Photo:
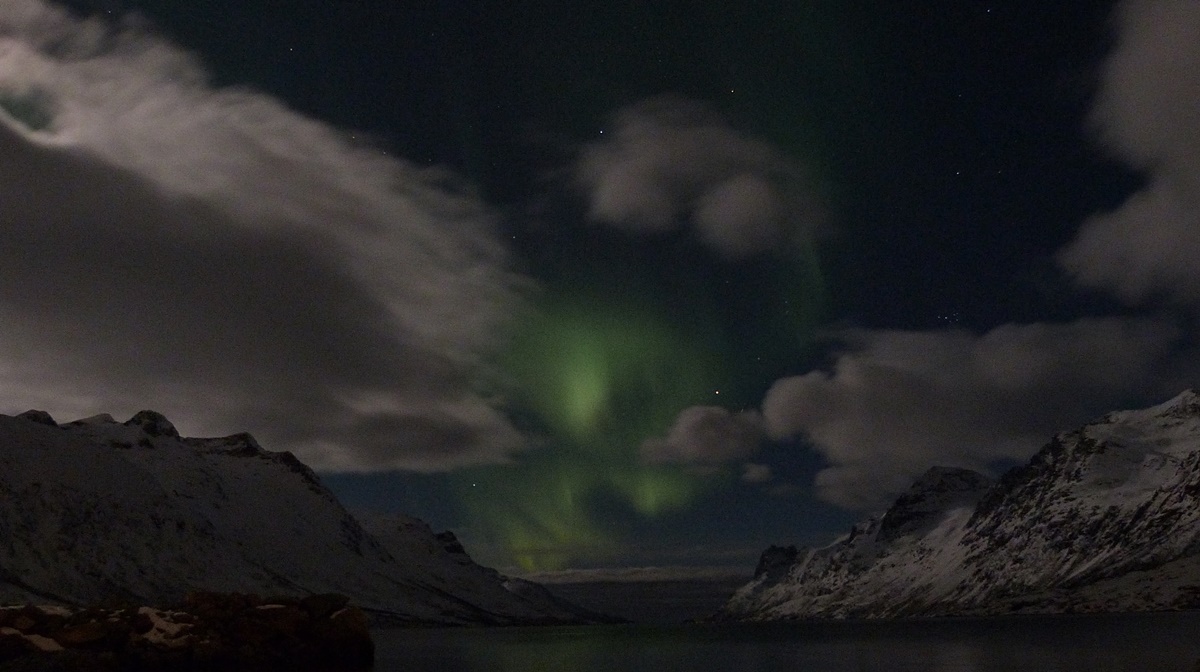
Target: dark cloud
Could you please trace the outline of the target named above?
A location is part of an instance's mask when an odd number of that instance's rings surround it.
[[[0,8],[0,92],[0,169],[0,406],[9,412],[37,406],[65,419],[105,411],[120,415],[152,406],[195,434],[253,430],[271,448],[295,450],[315,467],[352,470],[401,468],[431,470],[503,460],[521,444],[518,434],[471,387],[498,326],[516,298],[503,249],[490,231],[491,218],[483,204],[443,174],[414,168],[354,142],[347,134],[291,112],[274,100],[252,92],[211,89],[193,59],[139,28],[112,30],[97,22],[80,22],[36,0],[17,0]],[[50,115],[44,124],[30,124],[30,105]]]
[[[619,111],[601,138],[585,146],[575,171],[579,183],[589,195],[591,219],[633,232],[662,232],[689,225],[703,242],[727,258],[740,259],[771,250],[794,239],[805,240],[812,236],[821,221],[821,209],[801,168],[793,160],[767,144],[747,136],[728,126],[720,116],[700,103],[672,96],[658,96]]]
[[[771,481],[774,477],[773,472],[770,466],[766,464],[754,463],[745,463],[743,467],[741,478],[742,481],[748,483],[765,483]]]
[[[1005,325],[980,336],[965,332],[856,331],[844,335],[851,348],[839,356],[831,371],[815,371],[775,382],[763,401],[763,417],[772,438],[804,436],[829,464],[816,477],[817,494],[823,499],[847,508],[866,509],[882,505],[933,464],[984,469],[998,459],[1024,460],[1055,433],[1118,406],[1135,394],[1171,396],[1183,382],[1170,375],[1168,359],[1179,335],[1173,327],[1153,320],[1085,319],[1067,324]]]
[[[1146,172],[1149,184],[1114,211],[1095,216],[1082,227],[1074,241],[1060,253],[1060,261],[1083,284],[1112,290],[1124,300],[1134,304],[1161,295],[1194,306],[1200,301],[1200,225],[1200,4],[1186,0],[1137,0],[1121,4],[1117,15],[1118,41],[1103,70],[1101,91],[1094,110],[1094,120],[1105,142],[1118,156]]]
[[[744,458],[756,452],[763,438],[762,418],[755,412],[732,413],[722,407],[708,406],[697,406],[685,409],[677,417],[666,437],[646,440],[641,447],[641,458],[648,463],[661,463],[668,462],[703,465],[719,464]]]

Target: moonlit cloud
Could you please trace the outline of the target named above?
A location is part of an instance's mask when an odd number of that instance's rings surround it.
[[[602,138],[585,146],[576,169],[576,178],[588,195],[592,220],[637,233],[663,232],[687,225],[705,244],[730,259],[741,259],[777,248],[781,244],[811,238],[821,221],[821,209],[802,170],[793,160],[762,141],[750,138],[727,125],[715,112],[700,103],[672,96],[660,96],[620,110]]]
[[[880,506],[931,465],[953,465],[985,470],[998,459],[1024,460],[1053,434],[1089,420],[1095,414],[1171,396],[1195,382],[1194,351],[1184,346],[1194,338],[1165,319],[1086,319],[1060,324],[1006,324],[980,336],[963,331],[854,331],[843,334],[849,347],[828,371],[817,371],[777,381],[763,400],[763,415],[772,438],[804,436],[830,465],[815,477],[820,498],[856,510]],[[1162,296],[1195,307],[1200,301],[1200,165],[1200,6],[1186,0],[1130,0],[1119,7],[1117,46],[1104,65],[1102,87],[1092,117],[1105,143],[1119,156],[1147,173],[1147,186],[1114,211],[1095,216],[1083,224],[1075,240],[1059,253],[1059,260],[1081,285],[1105,289],[1133,305]]]
[[[666,437],[646,440],[641,447],[641,456],[644,461],[651,463],[719,464],[744,458],[754,453],[763,439],[762,419],[755,411],[732,413],[722,407],[706,406],[695,406],[683,410],[677,417]]]
[[[473,383],[493,334],[515,299],[515,279],[506,270],[506,253],[493,234],[488,208],[446,174],[416,168],[355,142],[348,134],[290,111],[271,97],[245,90],[212,88],[196,60],[134,23],[117,29],[94,20],[81,21],[39,0],[8,0],[0,8],[0,251],[0,411],[44,408],[60,419],[154,407],[192,434],[253,430],[269,448],[294,450],[316,468],[358,470],[398,468],[432,470],[503,460],[522,443],[516,431],[476,393]]]
[[[1101,91],[1092,115],[1104,141],[1115,154],[1146,173],[1148,185],[1115,210],[1095,216],[1083,226],[1074,241],[1060,253],[1060,261],[1081,283],[1114,291],[1123,300],[1135,304],[1161,295],[1195,307],[1200,301],[1200,225],[1200,4],[1186,0],[1133,0],[1119,6],[1117,46],[1103,67]]]
[[[1146,393],[1168,397],[1184,385],[1171,372],[1167,359],[1179,336],[1175,328],[1157,321],[1114,319],[1084,319],[1066,324],[1004,325],[980,336],[965,332],[856,331],[844,334],[849,349],[838,357],[832,368],[776,381],[763,400],[763,417],[772,438],[804,436],[829,464],[815,479],[820,498],[851,509],[868,509],[883,505],[932,465],[959,466],[984,470],[999,459],[1024,460],[1055,433],[1122,405],[1131,394]]]

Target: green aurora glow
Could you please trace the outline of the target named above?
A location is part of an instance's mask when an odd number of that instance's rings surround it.
[[[643,463],[639,458],[640,445],[648,438],[664,436],[681,409],[700,404],[739,407],[760,397],[762,389],[750,388],[738,393],[734,375],[752,365],[735,357],[761,329],[777,347],[793,353],[809,340],[823,294],[814,251],[806,249],[794,259],[772,266],[760,304],[750,302],[748,310],[769,313],[752,323],[711,310],[710,286],[689,296],[671,295],[671,303],[654,302],[643,284],[623,298],[616,293],[568,289],[548,292],[535,310],[519,320],[500,367],[509,379],[509,406],[521,427],[541,441],[509,465],[466,471],[455,479],[458,500],[469,525],[482,534],[487,545],[504,549],[513,563],[528,571],[558,569],[585,557],[593,560],[620,553],[629,540],[622,538],[620,520],[658,517],[686,507],[707,490],[733,478],[731,472],[703,472],[680,465]],[[764,364],[763,384],[769,383],[775,362]],[[780,346],[779,333],[791,333]],[[730,327],[730,320],[741,323],[741,330]]]
[[[703,485],[700,479],[675,466],[650,466],[639,463],[638,448],[646,438],[663,434],[681,408],[711,401],[715,385],[724,375],[717,352],[665,321],[644,306],[573,297],[551,303],[521,324],[504,364],[516,384],[515,406],[527,410],[545,441],[511,466],[474,472],[459,480],[459,495],[472,521],[495,536],[524,570],[564,567],[574,554],[571,549],[614,549],[621,540],[605,530],[596,510],[600,499],[615,496],[636,515],[652,516],[687,505]]]

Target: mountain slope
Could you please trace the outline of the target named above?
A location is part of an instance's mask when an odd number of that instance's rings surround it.
[[[996,483],[970,471],[933,468],[880,517],[867,519],[829,547],[802,552],[772,547],[764,556],[754,580],[737,591],[718,617],[759,620],[819,617],[861,617],[1186,608],[1200,605],[1200,395],[1190,390],[1163,404],[1144,410],[1112,413],[1075,431],[1058,434],[1024,466],[1012,470]]]
[[[190,589],[271,594],[343,593],[361,606],[400,621],[439,623],[517,623],[578,621],[580,616],[561,606],[527,598],[505,588],[503,576],[474,564],[461,550],[450,552],[424,524],[413,521],[392,531],[386,547],[342,507],[311,470],[289,453],[266,452],[248,433],[213,439],[182,438],[162,415],[142,411],[123,425],[104,415],[58,426],[47,414],[31,411],[16,417],[0,415],[0,602],[47,601],[80,604],[119,599],[155,604],[172,604]]]

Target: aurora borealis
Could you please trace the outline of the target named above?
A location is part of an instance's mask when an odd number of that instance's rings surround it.
[[[1098,0],[1061,4],[940,0],[879,4],[829,0],[618,4],[584,12],[566,3],[295,1],[287,9],[233,0],[9,0],[0,6],[0,255],[0,413],[39,408],[63,418],[155,408],[193,436],[250,431],[268,448],[295,451],[352,508],[405,512],[454,531],[479,561],[516,571],[632,565],[749,565],[766,544],[824,542],[845,523],[881,506],[933,463],[996,472],[1029,456],[1047,436],[1109,410],[1170,397],[1200,376],[1195,357],[1196,139],[1190,111],[1200,95],[1191,29],[1199,20],[1184,0]]]
[[[649,440],[665,435],[682,409],[702,405],[748,408],[761,390],[749,389],[735,367],[770,366],[759,355],[731,361],[732,341],[763,334],[739,334],[735,318],[722,311],[710,288],[691,284],[723,284],[721,263],[714,259],[708,267],[686,266],[688,277],[673,277],[670,268],[658,267],[644,277],[604,277],[594,269],[586,273],[591,283],[606,283],[604,292],[579,288],[572,281],[574,270],[532,299],[530,308],[517,319],[498,368],[508,385],[508,404],[534,442],[534,448],[507,467],[472,471],[455,478],[457,495],[469,517],[511,553],[524,570],[558,569],[584,557],[617,556],[627,550],[613,519],[624,517],[654,517],[689,506],[700,494],[731,478],[730,468],[648,462],[641,447]],[[812,330],[805,322],[818,312],[820,289],[810,258],[774,265],[792,272],[780,274],[794,284],[770,288],[776,319],[756,321],[792,335],[791,352],[802,352]],[[699,247],[688,245],[690,254],[705,254]],[[780,282],[766,273],[759,282]],[[628,241],[616,239],[615,247],[628,246]],[[779,343],[781,334],[773,334],[769,341]]]
[[[544,444],[511,468],[522,473],[473,475],[469,488],[460,478],[460,494],[473,519],[481,521],[485,529],[496,530],[528,570],[567,562],[569,557],[541,561],[535,554],[545,548],[565,555],[573,545],[604,544],[604,535],[590,508],[596,495],[615,492],[635,511],[648,515],[685,505],[699,484],[676,469],[641,467],[637,447],[645,437],[666,427],[678,409],[712,394],[719,375],[711,353],[654,314],[633,306],[607,306],[575,297],[559,306],[545,306],[519,327],[504,370],[514,378],[514,404],[532,420],[531,432]]]

